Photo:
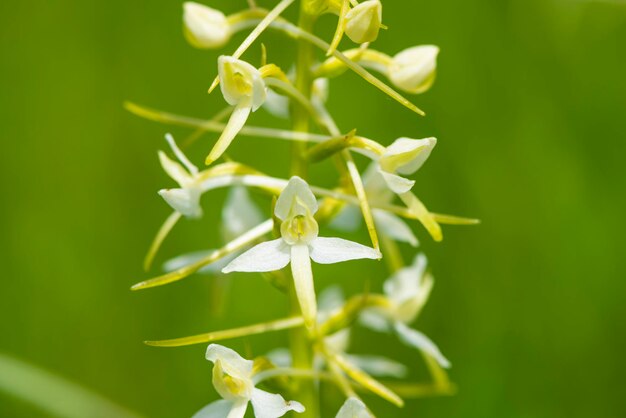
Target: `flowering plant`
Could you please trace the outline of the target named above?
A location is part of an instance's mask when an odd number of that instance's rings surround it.
[[[368,391],[402,408],[405,397],[452,393],[453,387],[446,373],[451,364],[430,338],[409,326],[421,313],[434,282],[423,253],[417,255],[412,265],[404,266],[399,244],[419,245],[409,222],[417,219],[436,242],[442,240],[441,224],[474,224],[475,220],[431,212],[414,193],[415,180],[409,178],[425,164],[436,145],[437,139],[398,138],[389,145],[340,129],[326,106],[329,81],[350,70],[416,114],[424,113],[395,89],[412,94],[425,93],[434,83],[439,49],[431,45],[413,46],[391,57],[370,47],[384,27],[381,0],[301,0],[297,25],[280,16],[296,0],[281,0],[269,11],[250,1],[246,10],[227,16],[220,11],[198,3],[186,2],[183,6],[184,35],[195,48],[214,49],[225,47],[236,32],[252,29],[241,45],[231,54],[218,57],[217,74],[209,93],[219,87],[228,107],[211,120],[201,120],[154,110],[130,103],[126,107],[135,114],[164,123],[187,126],[220,135],[208,151],[203,170],[189,160],[169,133],[165,137],[175,159],[159,151],[160,164],[179,187],[160,190],[159,194],[173,210],[157,234],[144,263],[149,270],[162,243],[180,218],[202,218],[201,196],[217,188],[231,189],[222,213],[223,247],[179,256],[165,263],[165,273],[132,286],[135,291],[175,282],[198,272],[223,277],[232,272],[260,272],[289,297],[292,315],[277,320],[181,338],[146,342],[153,346],[167,347],[209,343],[205,358],[213,363],[213,386],[223,399],[206,405],[194,417],[215,418],[242,418],[251,402],[255,417],[276,418],[292,411],[308,418],[320,417],[319,382],[337,385],[347,399],[336,416],[340,418],[375,416],[359,397]],[[405,377],[407,366],[382,356],[349,354],[350,330],[359,324],[377,331],[395,334],[401,342],[420,351],[432,379],[429,383],[400,385],[397,379]],[[314,278],[314,263],[331,264],[356,260],[372,263],[383,257],[391,273],[380,294],[367,292],[346,298],[334,287],[318,294]],[[223,159],[234,141],[252,136],[293,142],[290,178],[273,177],[242,163]],[[285,73],[276,64],[268,63],[264,46],[262,63],[250,63],[242,57],[267,29],[277,30],[298,43],[294,71]],[[290,350],[279,349],[250,361],[214,342],[281,330],[290,331]],[[316,186],[308,174],[308,166],[331,158],[338,169],[339,183],[331,189]],[[291,120],[292,130],[252,126],[247,121],[259,108]],[[320,226],[340,231],[357,229],[363,219],[371,242],[366,245],[339,238],[320,236]],[[336,33],[329,43],[314,34],[315,23],[322,14],[338,15]],[[248,188],[254,188],[269,196],[267,215],[249,198]],[[354,159],[355,153],[372,162],[363,176]],[[257,387],[270,383],[284,392],[284,396]],[[359,47],[339,51],[344,36]],[[389,80],[389,85],[369,71],[380,73]]]

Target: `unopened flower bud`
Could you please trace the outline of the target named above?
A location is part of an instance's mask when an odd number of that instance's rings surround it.
[[[397,87],[407,92],[415,94],[423,93],[431,87],[434,82],[436,74],[436,61],[439,51],[438,46],[428,45],[409,48],[397,54],[393,59],[392,63],[389,67],[389,78]]]
[[[381,24],[382,18],[382,5],[379,0],[369,0],[359,4],[347,13],[345,19],[345,33],[353,42],[358,43],[372,42],[377,39]]]
[[[229,41],[231,34],[231,28],[224,14],[220,11],[195,2],[185,2],[183,6],[184,13],[183,14],[184,30],[185,36],[190,44],[196,48],[205,49],[215,49],[223,46]]]

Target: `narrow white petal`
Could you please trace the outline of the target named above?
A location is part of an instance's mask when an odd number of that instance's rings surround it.
[[[230,118],[226,127],[218,140],[214,146],[206,160],[207,166],[219,158],[220,158],[230,145],[239,132],[245,124],[252,110],[252,103],[251,99],[246,97],[241,99],[241,100],[236,106]]]
[[[189,160],[186,156],[180,149],[176,143],[172,135],[168,133],[165,136],[166,140],[170,146],[171,150],[176,156],[182,165],[183,164],[190,174],[194,175],[198,173],[198,168],[193,164]]]
[[[195,414],[194,414],[192,418],[223,418],[227,417],[233,406],[233,402],[226,400],[218,400],[207,405]]]
[[[410,328],[401,322],[395,323],[395,328],[401,340],[408,345],[418,349],[436,360],[442,368],[447,368],[452,367],[449,361],[441,352],[434,342],[421,332]]]
[[[374,220],[381,235],[385,235],[396,241],[408,243],[414,247],[417,247],[419,243],[417,238],[411,229],[405,221],[396,215],[380,209],[374,209],[373,214]]]
[[[277,394],[272,394],[255,388],[252,393],[251,400],[256,418],[277,418],[281,417],[290,411],[294,411],[301,414],[305,409],[303,405],[295,401],[287,401],[281,396]]]
[[[375,418],[368,410],[365,404],[360,400],[356,398],[349,398],[343,405],[336,416],[336,418]]]
[[[318,237],[309,244],[311,248],[311,257],[316,263],[323,264],[331,264],[346,261],[360,259],[380,259],[382,256],[380,252],[372,248],[350,241],[338,238],[328,238]]]
[[[295,289],[305,323],[310,328],[315,324],[317,313],[317,306],[311,264],[308,245],[304,244],[291,245],[291,266]]]
[[[226,266],[222,271],[223,273],[238,272],[266,272],[279,270],[283,268],[289,263],[290,257],[290,247],[280,238],[275,240],[264,242],[255,246],[238,257]]]
[[[409,192],[415,184],[415,181],[407,179],[398,175],[385,171],[381,170],[380,173],[383,177],[387,185],[394,193],[401,194]]]
[[[404,378],[408,374],[408,370],[406,366],[394,360],[385,357],[372,355],[348,355],[347,357],[350,362],[365,372],[375,377],[387,377]]]
[[[185,267],[206,258],[212,253],[216,251],[214,248],[209,250],[203,250],[184,254],[166,261],[163,265],[163,270],[166,272],[171,272]],[[222,258],[217,261],[206,266],[197,271],[202,274],[219,274],[223,268],[231,262],[237,255],[237,253],[233,253]]]
[[[191,180],[189,173],[184,169],[182,165],[176,162],[171,159],[163,152],[159,151],[158,155],[159,157],[160,163],[165,172],[182,187],[188,184]]]
[[[244,418],[247,408],[249,401],[246,399],[240,399],[242,400],[238,400],[233,403],[230,411],[226,417],[227,418]]]
[[[253,361],[245,359],[239,355],[236,351],[218,344],[210,344],[206,352],[206,359],[214,363],[220,360],[221,367],[228,375],[242,379],[250,378],[253,368]]]

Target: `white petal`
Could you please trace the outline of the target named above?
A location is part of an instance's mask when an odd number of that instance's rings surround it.
[[[251,400],[256,418],[277,418],[281,417],[290,411],[294,411],[301,414],[305,409],[303,405],[295,401],[287,401],[281,396],[277,394],[272,394],[256,388],[253,391]]]
[[[408,370],[406,366],[394,360],[385,357],[372,355],[348,355],[347,357],[350,362],[365,372],[375,377],[387,377],[404,378],[408,374]]]
[[[417,247],[419,243],[417,238],[411,229],[405,221],[396,215],[380,209],[373,209],[373,217],[377,227],[377,229],[381,235],[385,235],[396,241],[408,243],[414,247]]]
[[[392,173],[380,170],[380,173],[383,177],[388,186],[394,193],[401,194],[408,192],[411,190],[415,183],[415,181],[411,180],[405,178]]]
[[[276,203],[275,210],[275,214],[279,219],[284,221],[293,216],[298,215],[311,215],[318,211],[318,204],[307,182],[299,177],[293,176],[282,191]]]
[[[380,164],[383,170],[389,172],[396,172],[406,175],[414,173],[423,165],[430,155],[437,142],[436,138],[430,138],[421,139],[398,138],[391,145],[387,147],[385,153],[380,159]]]
[[[290,259],[290,247],[280,238],[275,240],[264,242],[255,246],[238,257],[222,270],[223,273],[238,272],[266,272],[280,270],[288,264]]]
[[[413,264],[398,270],[388,279],[384,282],[384,292],[391,300],[398,304],[405,302],[407,300],[414,298],[419,294],[422,281],[427,265],[427,259],[425,255],[420,253],[415,258]]]
[[[216,344],[210,344],[206,352],[206,359],[214,363],[219,360],[224,372],[231,376],[241,379],[249,379],[251,376],[253,368],[253,361],[245,359],[232,349]]]
[[[368,410],[364,403],[360,400],[356,398],[349,398],[343,405],[336,416],[336,418],[374,418]]]
[[[451,365],[447,358],[443,355],[435,343],[422,333],[416,330],[412,329],[400,322],[395,324],[395,328],[400,338],[404,343],[420,350],[435,359],[441,367],[450,369]]]
[[[346,328],[342,330],[335,333],[324,338],[324,343],[331,351],[338,352],[343,352],[347,351],[350,343],[351,333],[350,328]]]
[[[227,417],[233,405],[232,401],[222,400],[218,400],[207,405],[195,414],[194,414],[192,418],[223,418]]]
[[[342,231],[353,232],[359,229],[362,223],[362,217],[360,208],[356,206],[352,205],[346,205],[333,219],[329,225],[329,227]],[[369,199],[369,192],[368,197]]]
[[[223,239],[227,242],[231,241],[264,221],[263,215],[251,198],[246,188],[241,186],[237,186],[230,189],[225,205],[222,211],[223,228],[222,233]]]
[[[193,164],[189,160],[186,156],[180,149],[176,143],[172,135],[168,133],[164,136],[169,145],[172,151],[176,156],[179,161],[187,170],[190,174],[194,175],[198,174],[198,168]]]
[[[321,316],[322,311],[328,313],[340,308],[344,305],[345,299],[343,291],[339,285],[333,285],[326,288],[320,292],[318,305]]]
[[[316,298],[308,246],[304,244],[291,245],[291,268],[294,281],[295,290],[306,325],[310,328],[314,326],[317,316],[317,309]]]
[[[244,418],[247,408],[249,401],[246,399],[241,399],[234,402],[230,411],[226,418]]]
[[[238,105],[245,98],[250,100],[251,111],[255,111],[262,105],[266,98],[266,87],[261,74],[255,67],[244,61],[228,56],[220,56],[218,59],[218,71],[221,82],[220,87],[225,100],[230,104],[234,106]]]
[[[320,264],[331,264],[346,261],[360,259],[380,259],[382,256],[380,252],[372,248],[350,241],[338,238],[327,238],[319,237],[310,242],[311,251],[310,255],[313,260]]]
[[[182,165],[170,159],[163,151],[159,151],[158,155],[159,157],[160,163],[165,172],[182,187],[186,186],[188,184],[192,181],[191,177],[188,172],[184,169]]]
[[[363,311],[359,317],[359,323],[363,326],[367,328],[371,329],[375,331],[387,333],[391,330],[388,314],[380,309],[370,309]]]
[[[192,264],[206,257],[215,250],[211,249],[209,250],[205,250],[184,254],[166,261],[163,266],[163,270],[167,272],[171,272]],[[217,274],[221,273],[222,269],[236,257],[238,253],[234,253],[226,256],[213,263],[206,266],[199,270],[197,273],[204,274]]]
[[[277,93],[272,89],[267,89],[267,96],[263,106],[264,109],[274,116],[283,119],[289,119],[289,99],[285,96],[281,95]]]
[[[245,124],[252,110],[250,98],[243,98],[236,106],[224,130],[214,146],[206,160],[206,165],[210,164],[222,156],[222,155],[228,148],[234,139]]]
[[[185,216],[191,218],[201,218],[203,213],[200,203],[201,192],[194,188],[177,188],[175,189],[163,189],[158,192],[161,197],[175,210]]]

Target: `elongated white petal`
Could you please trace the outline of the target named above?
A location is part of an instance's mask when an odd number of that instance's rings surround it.
[[[214,363],[220,361],[222,369],[229,375],[235,377],[243,379],[250,378],[253,370],[253,361],[245,359],[239,355],[236,351],[218,344],[212,344],[208,346],[206,353],[206,359]]]
[[[408,374],[408,370],[406,366],[394,360],[385,357],[373,355],[347,355],[348,360],[365,372],[376,377],[387,377],[404,378]]]
[[[286,266],[290,260],[290,247],[280,238],[275,240],[264,242],[255,246],[238,257],[226,266],[222,271],[223,273],[238,272],[267,272],[280,270]]]
[[[368,410],[364,403],[360,400],[356,398],[349,398],[343,405],[336,416],[336,418],[375,418]]]
[[[172,135],[168,133],[165,136],[165,138],[172,151],[176,156],[179,161],[187,170],[192,176],[198,174],[198,168],[192,163],[189,160],[176,143]]]
[[[201,192],[194,188],[177,188],[175,189],[163,189],[158,192],[161,197],[175,210],[184,216],[191,218],[198,218],[202,217],[203,213],[200,203]]]
[[[387,147],[385,152],[380,159],[380,165],[383,170],[389,172],[396,172],[406,175],[411,174],[419,170],[426,161],[437,143],[437,139],[432,137],[423,139],[415,139],[403,137],[395,140],[391,145]]]
[[[328,238],[318,237],[310,242],[311,251],[310,256],[316,263],[323,264],[331,264],[346,261],[360,259],[380,259],[382,256],[380,252],[372,248],[350,241],[338,238]]]
[[[436,360],[442,368],[450,368],[451,364],[448,359],[444,356],[434,342],[428,338],[425,334],[411,328],[400,322],[395,323],[395,329],[402,341],[406,344],[422,351]]]
[[[207,257],[217,250],[211,249],[209,250],[203,250],[184,254],[166,261],[163,266],[163,270],[167,272],[171,272],[193,264]],[[239,254],[234,253],[224,257],[219,260],[200,269],[197,273],[204,274],[217,274],[221,273],[222,269],[226,266]]]
[[[158,155],[159,157],[160,163],[165,172],[182,187],[186,186],[188,184],[192,181],[190,176],[188,172],[184,169],[182,165],[174,161],[167,156],[163,151],[159,151]]]
[[[252,110],[252,98],[245,97],[237,104],[232,114],[226,127],[206,159],[205,163],[209,165],[222,156],[242,128],[245,124]]]
[[[373,209],[373,215],[377,228],[380,232],[396,241],[408,243],[414,247],[417,247],[419,243],[417,238],[405,221],[396,215],[380,209]]]
[[[232,405],[231,409],[226,417],[227,418],[244,418],[248,405],[249,401],[246,399],[242,399],[235,401]]]
[[[222,418],[227,417],[231,410],[233,406],[233,402],[226,400],[218,400],[207,405],[195,414],[194,414],[192,418]]]
[[[308,327],[313,327],[315,323],[317,315],[317,306],[310,258],[308,245],[304,244],[296,244],[291,246],[291,267],[295,289],[305,322]]]
[[[403,194],[409,192],[415,184],[415,181],[407,179],[398,175],[388,172],[380,170],[380,173],[384,179],[388,186],[394,193],[399,194]]]
[[[359,323],[363,326],[372,330],[386,333],[391,331],[391,328],[389,318],[390,313],[380,310],[378,307],[373,309],[369,309],[362,312],[359,318]]]
[[[246,188],[242,186],[237,186],[230,189],[226,202],[222,211],[222,216],[223,224],[222,235],[225,241],[230,241],[263,222],[264,217],[259,209],[252,200]]]
[[[251,402],[253,406],[255,415],[256,418],[277,418],[281,417],[291,410],[301,414],[305,409],[303,405],[295,401],[287,401],[281,396],[277,394],[272,394],[255,388],[252,393]]]
[[[317,202],[307,182],[297,176],[293,176],[281,193],[275,205],[275,214],[279,219],[284,221],[291,217],[298,215],[311,215],[317,212],[318,208]]]

